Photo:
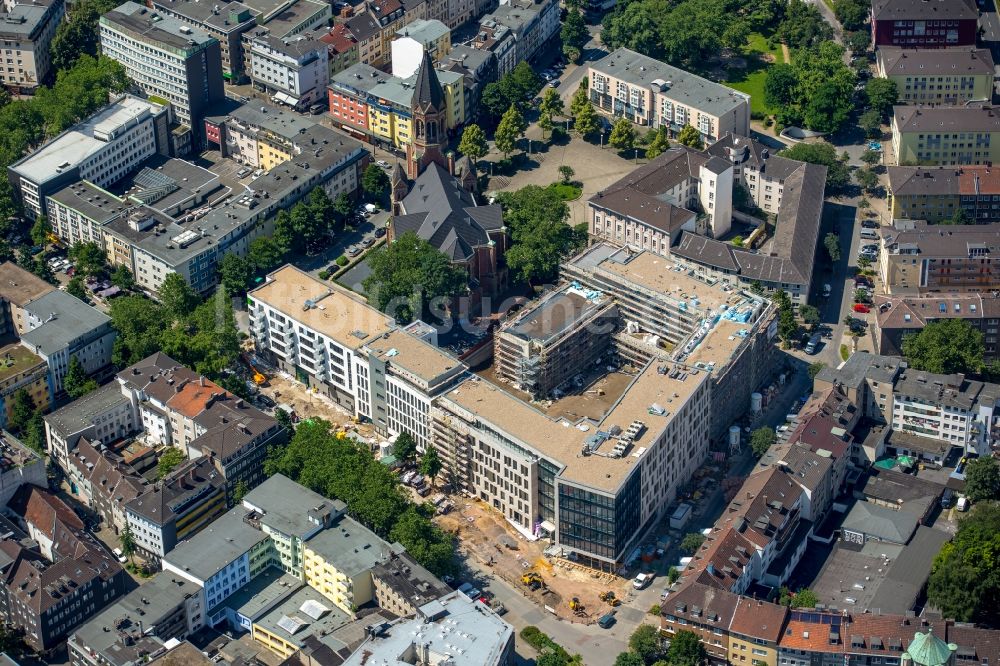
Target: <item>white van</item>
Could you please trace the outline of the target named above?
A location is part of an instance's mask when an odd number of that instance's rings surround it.
[[[878,240],[879,236],[876,231],[869,229],[862,229],[860,233],[860,238],[868,240]]]

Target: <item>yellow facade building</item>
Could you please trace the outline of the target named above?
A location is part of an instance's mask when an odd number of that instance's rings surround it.
[[[924,104],[960,105],[972,101],[991,100],[994,77],[994,62],[989,50],[967,47],[929,50],[883,47],[878,50],[877,64],[878,76],[892,80],[897,86],[899,103]]]

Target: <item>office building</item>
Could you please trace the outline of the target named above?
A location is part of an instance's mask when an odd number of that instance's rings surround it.
[[[220,47],[218,39],[199,29],[195,29],[174,17],[163,17],[142,5],[129,1],[100,18],[100,36],[102,53],[123,66],[127,75],[145,95],[161,103],[168,102],[172,108],[177,121],[197,131],[207,109],[224,98]]]
[[[725,283],[691,276],[677,264],[650,252],[637,253],[605,243],[597,243],[562,265],[562,276],[587,290],[596,291],[616,304],[621,324],[613,329],[617,356],[642,364],[657,353],[670,348],[674,360],[711,374],[711,438],[723,437],[729,426],[747,411],[749,396],[770,380],[773,364],[776,309],[766,298],[745,292]]]
[[[1000,159],[1000,115],[991,107],[964,106],[951,108],[920,106],[894,106],[891,124],[893,153],[896,165],[990,165]]]
[[[327,396],[359,417],[371,420],[377,431],[386,434],[410,433],[422,450],[428,440],[428,412],[431,399],[452,385],[467,370],[463,364],[448,354],[398,328],[390,318],[360,300],[352,292],[321,282],[290,265],[271,273],[266,283],[249,293],[251,329],[257,351],[281,369],[304,369],[309,386]]]
[[[158,153],[166,154],[170,151],[167,136],[168,110],[164,105],[126,95],[55,137],[27,156],[8,167],[8,175],[15,192],[20,198],[29,218],[46,213],[45,204],[46,196],[73,182],[87,180],[100,187],[106,187],[120,180],[139,167],[143,161]]]
[[[25,643],[37,652],[46,653],[57,646],[79,625],[92,617],[125,592],[127,575],[107,549],[85,530],[84,525],[71,508],[47,490],[24,484],[7,506],[24,526],[27,534],[6,530],[3,539],[5,557],[0,576],[5,604],[5,620],[12,627],[23,632]]]
[[[328,48],[326,44],[309,34],[302,34],[289,38],[275,37],[267,28],[259,28],[248,33],[250,66],[248,72],[256,88],[268,93],[274,101],[301,110],[317,102],[325,102],[326,90],[329,80]]]
[[[51,42],[65,14],[65,0],[46,0],[42,2],[27,2],[15,0],[5,0],[0,7],[0,38],[9,49],[6,66],[0,73],[0,83],[13,93],[30,94],[40,85],[51,80],[53,73],[50,50]]]
[[[416,617],[375,626],[368,639],[343,662],[344,666],[359,666],[393,659],[429,663],[441,663],[449,659],[460,658],[462,663],[471,666],[509,666],[514,663],[514,633],[512,628],[484,605],[468,599],[461,592],[453,591],[448,595],[419,607]]]
[[[626,381],[630,382],[616,399],[612,396],[606,409],[591,409],[586,416],[573,416],[558,409],[545,411],[528,404],[501,387],[479,378],[470,378],[437,399],[432,408],[434,444],[454,478],[451,483],[492,506],[517,530],[530,538],[547,535],[564,556],[605,571],[619,568],[646,526],[656,522],[707,453],[711,385],[707,373],[674,364],[664,358],[654,358]],[[643,481],[653,477],[662,480],[654,485]]]
[[[397,31],[396,37],[391,43],[391,71],[393,76],[405,79],[415,74],[422,63],[424,50],[428,52],[433,63],[438,66],[447,56],[451,49],[450,31],[447,25],[438,20],[419,20],[405,25]]]
[[[870,20],[873,42],[876,47],[892,46],[914,49],[938,49],[957,46],[975,46],[979,14],[974,0],[873,0]]]
[[[624,117],[637,124],[654,128],[667,127],[672,138],[686,125],[693,126],[700,132],[705,143],[709,145],[728,133],[749,136],[750,96],[625,48],[620,48],[589,66],[589,96],[596,109],[610,116]]]
[[[902,219],[925,221],[931,223],[947,223],[956,220],[972,223],[983,224],[1000,222],[1000,174],[990,166],[966,166],[933,167],[911,166],[889,166],[887,194],[889,214],[893,220]]]
[[[903,341],[906,336],[918,333],[929,323],[939,320],[962,319],[982,333],[984,346],[984,362],[991,363],[1000,359],[997,330],[1000,326],[1000,300],[993,292],[958,294],[954,293],[930,294],[907,296],[876,296],[874,300],[875,320],[873,324],[873,336],[876,354],[901,356]]]
[[[901,103],[918,104],[962,105],[969,101],[991,101],[994,71],[994,63],[990,50],[971,47],[961,47],[931,50],[884,47],[878,50],[876,63],[878,75],[895,83]]]
[[[1000,246],[1000,224],[937,226],[915,221],[897,221],[891,229],[882,229],[879,253],[879,266],[880,278],[888,295],[922,294],[930,292],[951,293],[988,292],[1000,286],[1000,276],[995,272],[996,248]]]
[[[535,303],[531,304],[496,331],[494,341],[494,366],[498,379],[511,381],[513,387],[538,399],[563,393],[560,387],[579,374],[582,369],[598,362],[610,347],[611,335],[619,319],[619,312],[614,302],[597,291],[566,286],[551,292]]]

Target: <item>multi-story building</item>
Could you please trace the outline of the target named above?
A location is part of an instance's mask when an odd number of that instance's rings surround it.
[[[6,506],[13,496],[22,485],[33,485],[43,489],[48,487],[48,482],[44,459],[40,455],[23,444],[16,437],[5,431],[0,431],[0,455],[2,455],[2,464],[0,464],[0,505]]]
[[[290,265],[269,275],[266,283],[249,293],[252,333],[257,351],[283,369],[303,371],[310,387],[323,393],[358,416],[372,421],[378,432],[393,434],[409,432],[423,450],[428,442],[428,415],[432,398],[450,387],[467,370],[463,364],[448,354],[396,327],[391,319],[337,286],[330,287]]]
[[[643,363],[654,353],[669,347],[674,360],[709,373],[712,381],[711,438],[719,438],[749,407],[749,396],[770,380],[774,350],[772,325],[777,311],[764,297],[749,294],[719,281],[708,281],[689,275],[681,267],[650,252],[634,253],[606,243],[597,243],[562,265],[562,273],[565,278],[614,302],[621,318],[621,328],[614,327],[618,356]]]
[[[433,600],[446,596],[451,593],[451,589],[417,562],[406,552],[397,553],[395,547],[387,558],[374,565],[371,570],[376,603],[379,607],[400,617],[416,616],[420,607]]]
[[[891,46],[915,49],[938,49],[955,46],[975,46],[978,27],[979,14],[974,0],[873,0],[870,21],[874,45],[878,47]]]
[[[461,44],[452,48],[441,68],[464,75],[463,85],[465,97],[464,108],[464,124],[474,122],[478,116],[479,106],[483,90],[487,84],[497,80],[497,61],[493,53],[467,45]]]
[[[198,588],[194,583],[172,572],[162,572],[112,604],[74,631],[68,638],[67,644],[71,666],[124,666],[129,663],[136,663],[162,651],[168,640],[182,640],[198,626],[203,624],[206,610],[201,605],[197,594]]]
[[[164,17],[130,0],[100,18],[100,36],[102,53],[123,65],[129,78],[150,98],[160,103],[169,103],[178,121],[195,130],[201,130],[200,122],[208,108],[224,98],[220,44],[216,38],[173,17]]]
[[[637,124],[655,128],[666,127],[672,137],[686,125],[694,126],[699,132],[707,145],[730,133],[749,136],[750,100],[748,95],[627,49],[620,48],[589,66],[589,96],[596,109],[608,115],[626,118]]]
[[[610,242],[671,257],[704,278],[758,286],[768,291],[785,290],[795,302],[804,302],[808,298],[822,213],[826,167],[771,156],[765,147],[748,139],[728,135],[705,152],[683,147],[674,147],[587,200],[590,234]],[[733,209],[734,187],[744,187],[763,211],[776,215],[774,235],[769,238],[763,222]],[[730,230],[734,216],[758,228],[747,241],[749,247],[737,247],[721,240]]]
[[[486,666],[510,666],[515,663],[513,629],[483,604],[470,600],[461,593],[454,590],[448,595],[418,608],[416,617],[403,619],[381,626],[343,662],[344,666],[360,666],[395,659],[402,654],[422,655],[424,663],[438,663],[459,655],[465,663]],[[430,641],[423,642],[419,637],[423,631],[431,635],[443,627],[448,627],[447,643]]]
[[[391,59],[391,42],[396,32],[404,26],[405,9],[399,0],[390,0],[376,3],[369,0],[356,8],[356,12],[346,18],[345,23],[358,43],[359,62],[380,69],[387,67]]]
[[[880,277],[887,294],[894,295],[922,294],[929,292],[958,293],[991,291],[1000,286],[1000,275],[996,270],[997,250],[1000,245],[1000,224],[935,226],[913,221],[896,221],[892,229],[883,229],[881,233],[879,264]]]
[[[226,479],[218,473],[209,457],[202,457],[196,460],[189,460],[173,470],[168,477],[130,501],[124,507],[128,526],[133,536],[137,551],[146,561],[157,562],[178,543],[198,532],[225,512],[227,504]]]
[[[958,105],[973,101],[989,102],[992,97],[994,63],[990,50],[971,47],[961,47],[931,50],[885,47],[878,49],[877,64],[878,75],[895,82],[900,103],[927,104]]]
[[[35,544],[7,530],[3,539],[5,558],[0,574],[6,621],[9,625],[23,631],[24,640],[34,651],[46,653],[59,645],[73,629],[90,618],[125,592],[128,576],[107,549],[85,530],[83,523],[69,506],[46,490],[25,484],[15,495],[8,506]]]
[[[622,394],[605,413],[586,416],[542,412],[497,385],[472,377],[436,400],[432,410],[434,435],[433,442],[453,477],[452,483],[495,508],[516,529],[529,537],[547,535],[564,555],[598,569],[613,570],[620,566],[646,527],[656,522],[707,453],[710,399],[708,374],[673,364],[665,358],[654,358],[634,376]]]
[[[249,74],[255,86],[271,95],[274,100],[300,110],[320,101],[325,101],[327,85],[329,81],[328,45],[306,33],[290,38],[278,38],[265,28],[260,28],[246,34],[249,40]]]
[[[135,433],[138,427],[128,399],[122,393],[121,388],[114,383],[109,383],[62,407],[45,416],[47,448],[49,454],[68,475],[72,466],[68,459],[82,439],[96,443],[111,444]]]
[[[471,43],[475,49],[492,53],[496,59],[497,67],[497,79],[501,78],[512,71],[518,63],[514,32],[508,27],[486,16],[480,23],[479,30]]]
[[[1000,325],[1000,301],[994,292],[957,294],[928,294],[908,296],[875,296],[875,316],[873,327],[873,337],[876,354],[902,356],[903,341],[906,336],[920,332],[927,324],[937,320],[962,319],[983,334],[984,361],[990,363],[1000,359],[1000,349],[998,345],[998,329]]]
[[[558,33],[560,26],[560,10],[559,3],[552,0],[508,0],[503,2],[493,11],[480,19],[480,24],[494,30],[499,26],[506,26],[513,36],[515,53],[514,57],[515,63],[533,61],[553,37]],[[453,28],[469,19],[474,9],[472,3],[460,0],[456,3],[462,16],[453,16],[449,24]]]
[[[607,352],[611,344],[611,333],[616,327],[620,314],[614,302],[597,291],[567,285],[551,292],[519,313],[496,331],[494,339],[494,367],[497,377],[511,382],[516,389],[529,393],[536,399],[564,393],[560,388],[585,368],[596,362]]]
[[[1000,115],[990,106],[931,107],[925,106],[895,106],[891,123],[893,153],[896,165],[990,165],[1000,159]]]
[[[939,167],[891,166],[887,168],[888,178],[888,210],[892,219],[922,220],[931,223],[952,222],[959,218],[980,224],[1000,222],[1000,175],[990,166],[945,166]]]
[[[30,154],[8,167],[8,176],[30,219],[45,213],[46,196],[73,182],[86,179],[101,188],[117,182],[139,167],[143,161],[158,153],[165,154],[169,151],[167,126],[169,113],[167,106],[126,95],[65,131]]]
[[[346,23],[337,23],[327,33],[318,38],[328,46],[328,62],[330,79],[347,68],[360,62],[359,43]]]
[[[80,437],[72,453],[68,455],[66,474],[72,493],[78,500],[97,514],[105,524],[117,534],[124,530],[127,523],[126,504],[148,491],[151,485],[135,468],[126,462],[124,456],[100,442],[91,443],[86,437]]]
[[[10,261],[0,262],[0,335],[18,337],[28,329],[28,315],[24,309],[28,303],[54,290],[52,285]]]
[[[0,428],[6,428],[14,407],[16,394],[22,391],[27,391],[37,409],[47,410],[51,403],[52,393],[49,389],[48,374],[48,367],[45,361],[21,343],[11,343],[0,348],[0,357],[3,361],[3,365],[0,369]]]
[[[29,93],[48,80],[53,71],[50,52],[50,45],[55,33],[65,14],[65,0],[46,0],[42,2],[20,2],[16,0],[5,0],[0,7],[0,39],[10,52],[6,54],[6,65],[0,72],[0,84],[17,93]]]
[[[405,25],[397,31],[396,38],[391,43],[391,69],[393,76],[405,79],[415,74],[422,62],[424,50],[428,52],[435,66],[440,65],[450,52],[451,48],[450,28],[438,20],[419,20]]]

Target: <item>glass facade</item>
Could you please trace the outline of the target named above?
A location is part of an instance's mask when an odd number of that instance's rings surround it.
[[[558,472],[558,468],[546,459],[540,458],[538,462],[538,488],[539,510],[541,520],[546,520],[555,522],[555,477]]]
[[[642,484],[640,467],[632,474],[616,497],[596,493],[563,483],[559,483],[559,540],[562,545],[606,560],[617,561],[639,527],[641,512],[640,500]]]

